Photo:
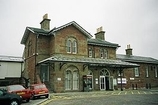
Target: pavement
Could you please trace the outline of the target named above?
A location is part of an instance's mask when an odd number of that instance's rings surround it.
[[[103,95],[114,95],[129,94],[153,94],[153,92],[157,94],[158,94],[158,88],[153,88],[151,89],[140,89],[136,90],[128,89],[124,89],[123,91],[119,90],[109,91],[98,91],[82,92],[73,92],[57,93],[50,93],[49,98],[43,100],[39,102],[34,104],[35,105],[46,105],[52,101],[56,99],[66,99],[73,98],[77,97],[75,98],[80,98],[92,96]]]

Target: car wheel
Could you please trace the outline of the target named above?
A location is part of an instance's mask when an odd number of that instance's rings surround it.
[[[11,100],[11,101],[10,105],[19,105],[18,100]]]
[[[35,98],[34,94],[33,96],[32,94],[31,99],[34,100]]]
[[[26,99],[26,102],[29,102],[30,100],[31,99]]]
[[[47,94],[46,97],[47,98],[50,96]]]

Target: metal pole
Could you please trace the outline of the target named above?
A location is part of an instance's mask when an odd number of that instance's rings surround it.
[[[120,67],[120,74],[121,86],[121,91],[123,91],[122,78],[123,74],[122,76],[122,69]]]

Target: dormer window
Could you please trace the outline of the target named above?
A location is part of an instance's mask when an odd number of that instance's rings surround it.
[[[67,53],[69,53],[76,54],[77,52],[77,43],[76,39],[72,38],[68,38],[66,43],[66,47]]]

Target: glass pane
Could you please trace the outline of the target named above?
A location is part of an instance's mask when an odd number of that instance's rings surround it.
[[[67,40],[67,52],[71,52],[71,41],[69,40]]]
[[[78,74],[75,70],[75,72],[73,72],[73,90],[77,90],[78,88]]]
[[[66,71],[65,80],[65,88],[66,90],[70,90],[71,88],[71,75],[72,75],[70,71]]]
[[[73,53],[77,53],[77,42],[75,41],[73,41]]]

